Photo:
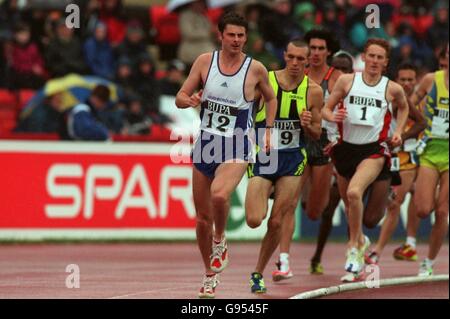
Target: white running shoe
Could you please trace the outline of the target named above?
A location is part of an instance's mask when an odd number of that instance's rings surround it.
[[[227,266],[228,264],[228,254],[227,243],[225,237],[224,237],[221,242],[217,244],[213,241],[212,253],[210,261],[210,267],[213,272],[218,273],[222,272]]]
[[[198,295],[199,298],[204,299],[210,299],[215,298],[215,289],[216,287],[219,283],[219,275],[215,274],[216,275],[208,276],[204,275],[202,286]]]
[[[364,255],[362,254],[362,250],[360,250],[354,247],[353,247],[347,250],[347,257],[345,265],[345,269],[348,273],[349,272],[356,274],[359,274],[362,270],[362,268],[364,264]]]
[[[425,259],[420,265],[419,271],[418,274],[419,277],[425,277],[432,276],[433,274],[433,265],[428,262]]]

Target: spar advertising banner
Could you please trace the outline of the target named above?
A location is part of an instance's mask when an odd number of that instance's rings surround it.
[[[0,239],[155,239],[160,240],[195,239],[195,212],[192,196],[192,164],[180,162],[180,158],[184,159],[189,158],[190,146],[179,146],[179,155],[175,161],[169,154],[174,144],[128,143],[79,143],[54,141],[50,142],[0,141]],[[266,222],[256,230],[248,228],[245,222],[244,201],[247,182],[245,177],[233,195],[227,232],[229,239],[261,239],[266,232]]]

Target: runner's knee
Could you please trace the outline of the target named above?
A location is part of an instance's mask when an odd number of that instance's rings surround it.
[[[374,228],[378,225],[381,220],[383,216],[383,214],[379,214],[377,215],[364,216],[363,218],[363,222],[364,226],[370,229]]]
[[[216,190],[218,191],[213,191],[211,194],[211,199],[213,206],[217,207],[218,206],[224,206],[228,202],[228,198],[229,196],[224,192],[220,190]]]
[[[262,222],[262,219],[257,216],[247,216],[246,219],[247,225],[251,228],[256,228],[260,226]]]
[[[448,207],[441,206],[437,208],[435,212],[435,223],[445,223],[448,225],[449,210]]]
[[[360,201],[362,201],[362,193],[359,189],[355,188],[349,188],[347,191],[346,196],[349,203],[349,204],[352,203]]]

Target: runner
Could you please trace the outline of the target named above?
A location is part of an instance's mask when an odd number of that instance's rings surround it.
[[[424,110],[424,114],[427,120],[427,127],[418,149],[420,163],[419,167],[414,196],[414,203],[418,216],[422,218],[428,217],[431,212],[435,207],[435,221],[430,236],[428,257],[421,263],[418,276],[429,276],[433,274],[433,265],[448,231],[448,218],[449,210],[448,206],[449,196],[449,175],[448,171],[449,163],[448,155],[449,121],[449,94],[448,89],[449,85],[448,66],[448,44],[446,55],[447,61],[447,67],[443,70],[428,74],[423,78],[411,100],[415,106],[426,96],[426,104]],[[434,196],[439,185],[439,191],[437,201]]]
[[[369,39],[364,47],[364,51],[362,56],[365,66],[362,73],[343,75],[338,79],[332,92],[322,111],[325,120],[338,123],[340,135],[339,143],[333,147],[331,154],[338,173],[338,187],[345,204],[348,217],[350,239],[348,244],[347,259],[344,267],[346,271],[356,274],[360,273],[364,264],[364,253],[369,246],[369,239],[362,233],[363,215],[363,196],[368,186],[376,180],[385,180],[390,178],[390,154],[387,143],[387,136],[393,111],[392,104],[397,108],[397,127],[390,141],[393,147],[399,146],[402,142],[401,137],[408,115],[408,106],[404,92],[401,86],[382,75],[388,64],[390,46],[387,41],[380,39]],[[333,113],[335,106],[344,98],[344,107]]]
[[[420,132],[424,130],[426,126],[426,122],[419,110],[414,107],[409,107],[409,120],[406,131],[402,135],[402,140],[405,142],[399,150],[394,150],[393,154],[391,170],[394,174],[400,174],[401,184],[394,187],[394,191],[387,210],[387,214],[382,226],[379,239],[375,247],[366,258],[366,263],[371,264],[377,264],[384,248],[388,241],[391,237],[398,223],[400,214],[400,208],[404,201],[407,193],[412,191],[417,172],[417,156],[415,152],[415,148],[417,144],[417,137]],[[402,86],[408,98],[413,94],[416,83],[417,71],[415,66],[405,62],[398,67],[396,77],[396,82]],[[417,258],[415,247],[415,243],[408,236],[407,244],[394,251],[394,255],[395,259],[416,260]],[[410,206],[408,217],[408,229],[417,231],[418,222],[413,205]],[[395,121],[392,121],[391,130],[395,130]]]
[[[214,298],[218,279],[218,274],[228,265],[228,251],[225,236],[226,221],[228,216],[230,197],[246,171],[250,147],[248,137],[248,132],[252,125],[252,108],[256,90],[261,92],[266,102],[267,112],[266,124],[272,128],[277,106],[275,96],[269,83],[267,70],[260,62],[253,60],[241,51],[247,39],[248,24],[243,18],[235,13],[231,12],[223,16],[218,24],[222,45],[222,50],[200,55],[195,62],[187,79],[176,97],[177,108],[195,107],[201,104],[201,119],[200,134],[195,143],[192,156],[194,164],[193,171],[193,197],[196,210],[196,231],[198,243],[205,269],[205,275],[199,295],[200,298]],[[268,152],[270,148],[270,130],[266,130],[264,147]],[[204,90],[195,92],[201,84]]]
[[[288,215],[294,215],[302,185],[300,177],[304,171],[307,161],[304,136],[308,134],[317,139],[321,134],[320,111],[323,104],[322,89],[304,74],[304,70],[307,60],[309,49],[305,42],[298,40],[293,40],[287,46],[284,56],[286,67],[281,70],[269,73],[270,83],[277,96],[279,106],[274,125],[278,141],[273,143],[275,150],[271,154],[276,153],[278,162],[275,171],[269,172],[264,160],[264,154],[258,153],[255,164],[249,165],[248,175],[250,179],[248,185],[245,203],[247,223],[250,227],[254,228],[259,226],[267,214],[269,197],[274,184],[274,201],[269,220],[267,232],[262,242],[257,264],[250,280],[252,293],[265,293],[266,289],[262,274],[273,253],[279,244],[282,228],[282,220]],[[260,127],[266,126],[265,102],[256,117],[257,138],[259,146],[261,143],[259,138]],[[273,275],[275,280],[284,273]]]
[[[322,120],[322,132],[319,139],[311,138],[306,137],[306,148],[308,155],[308,164],[302,177],[303,182],[307,191],[303,191],[302,203],[306,197],[306,204],[305,209],[309,218],[316,221],[321,215],[328,203],[329,199],[329,192],[333,168],[330,157],[323,153],[323,149],[329,142],[329,136],[336,136],[336,125]],[[309,78],[322,86],[325,102],[337,79],[343,73],[327,64],[327,58],[340,49],[339,45],[330,31],[314,29],[308,32],[304,38],[310,49],[309,61],[309,67],[306,72]],[[280,274],[284,273],[285,277],[291,278],[292,272],[289,266],[289,253],[290,245],[295,228],[295,215],[288,214],[283,222],[283,226],[282,235],[280,243],[280,255],[276,273]]]

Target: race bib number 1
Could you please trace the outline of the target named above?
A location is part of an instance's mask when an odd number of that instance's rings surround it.
[[[357,105],[349,105],[351,106],[347,107],[348,116],[350,123],[357,125],[371,126],[375,126],[376,122],[375,121],[376,116],[379,111],[377,108]]]

